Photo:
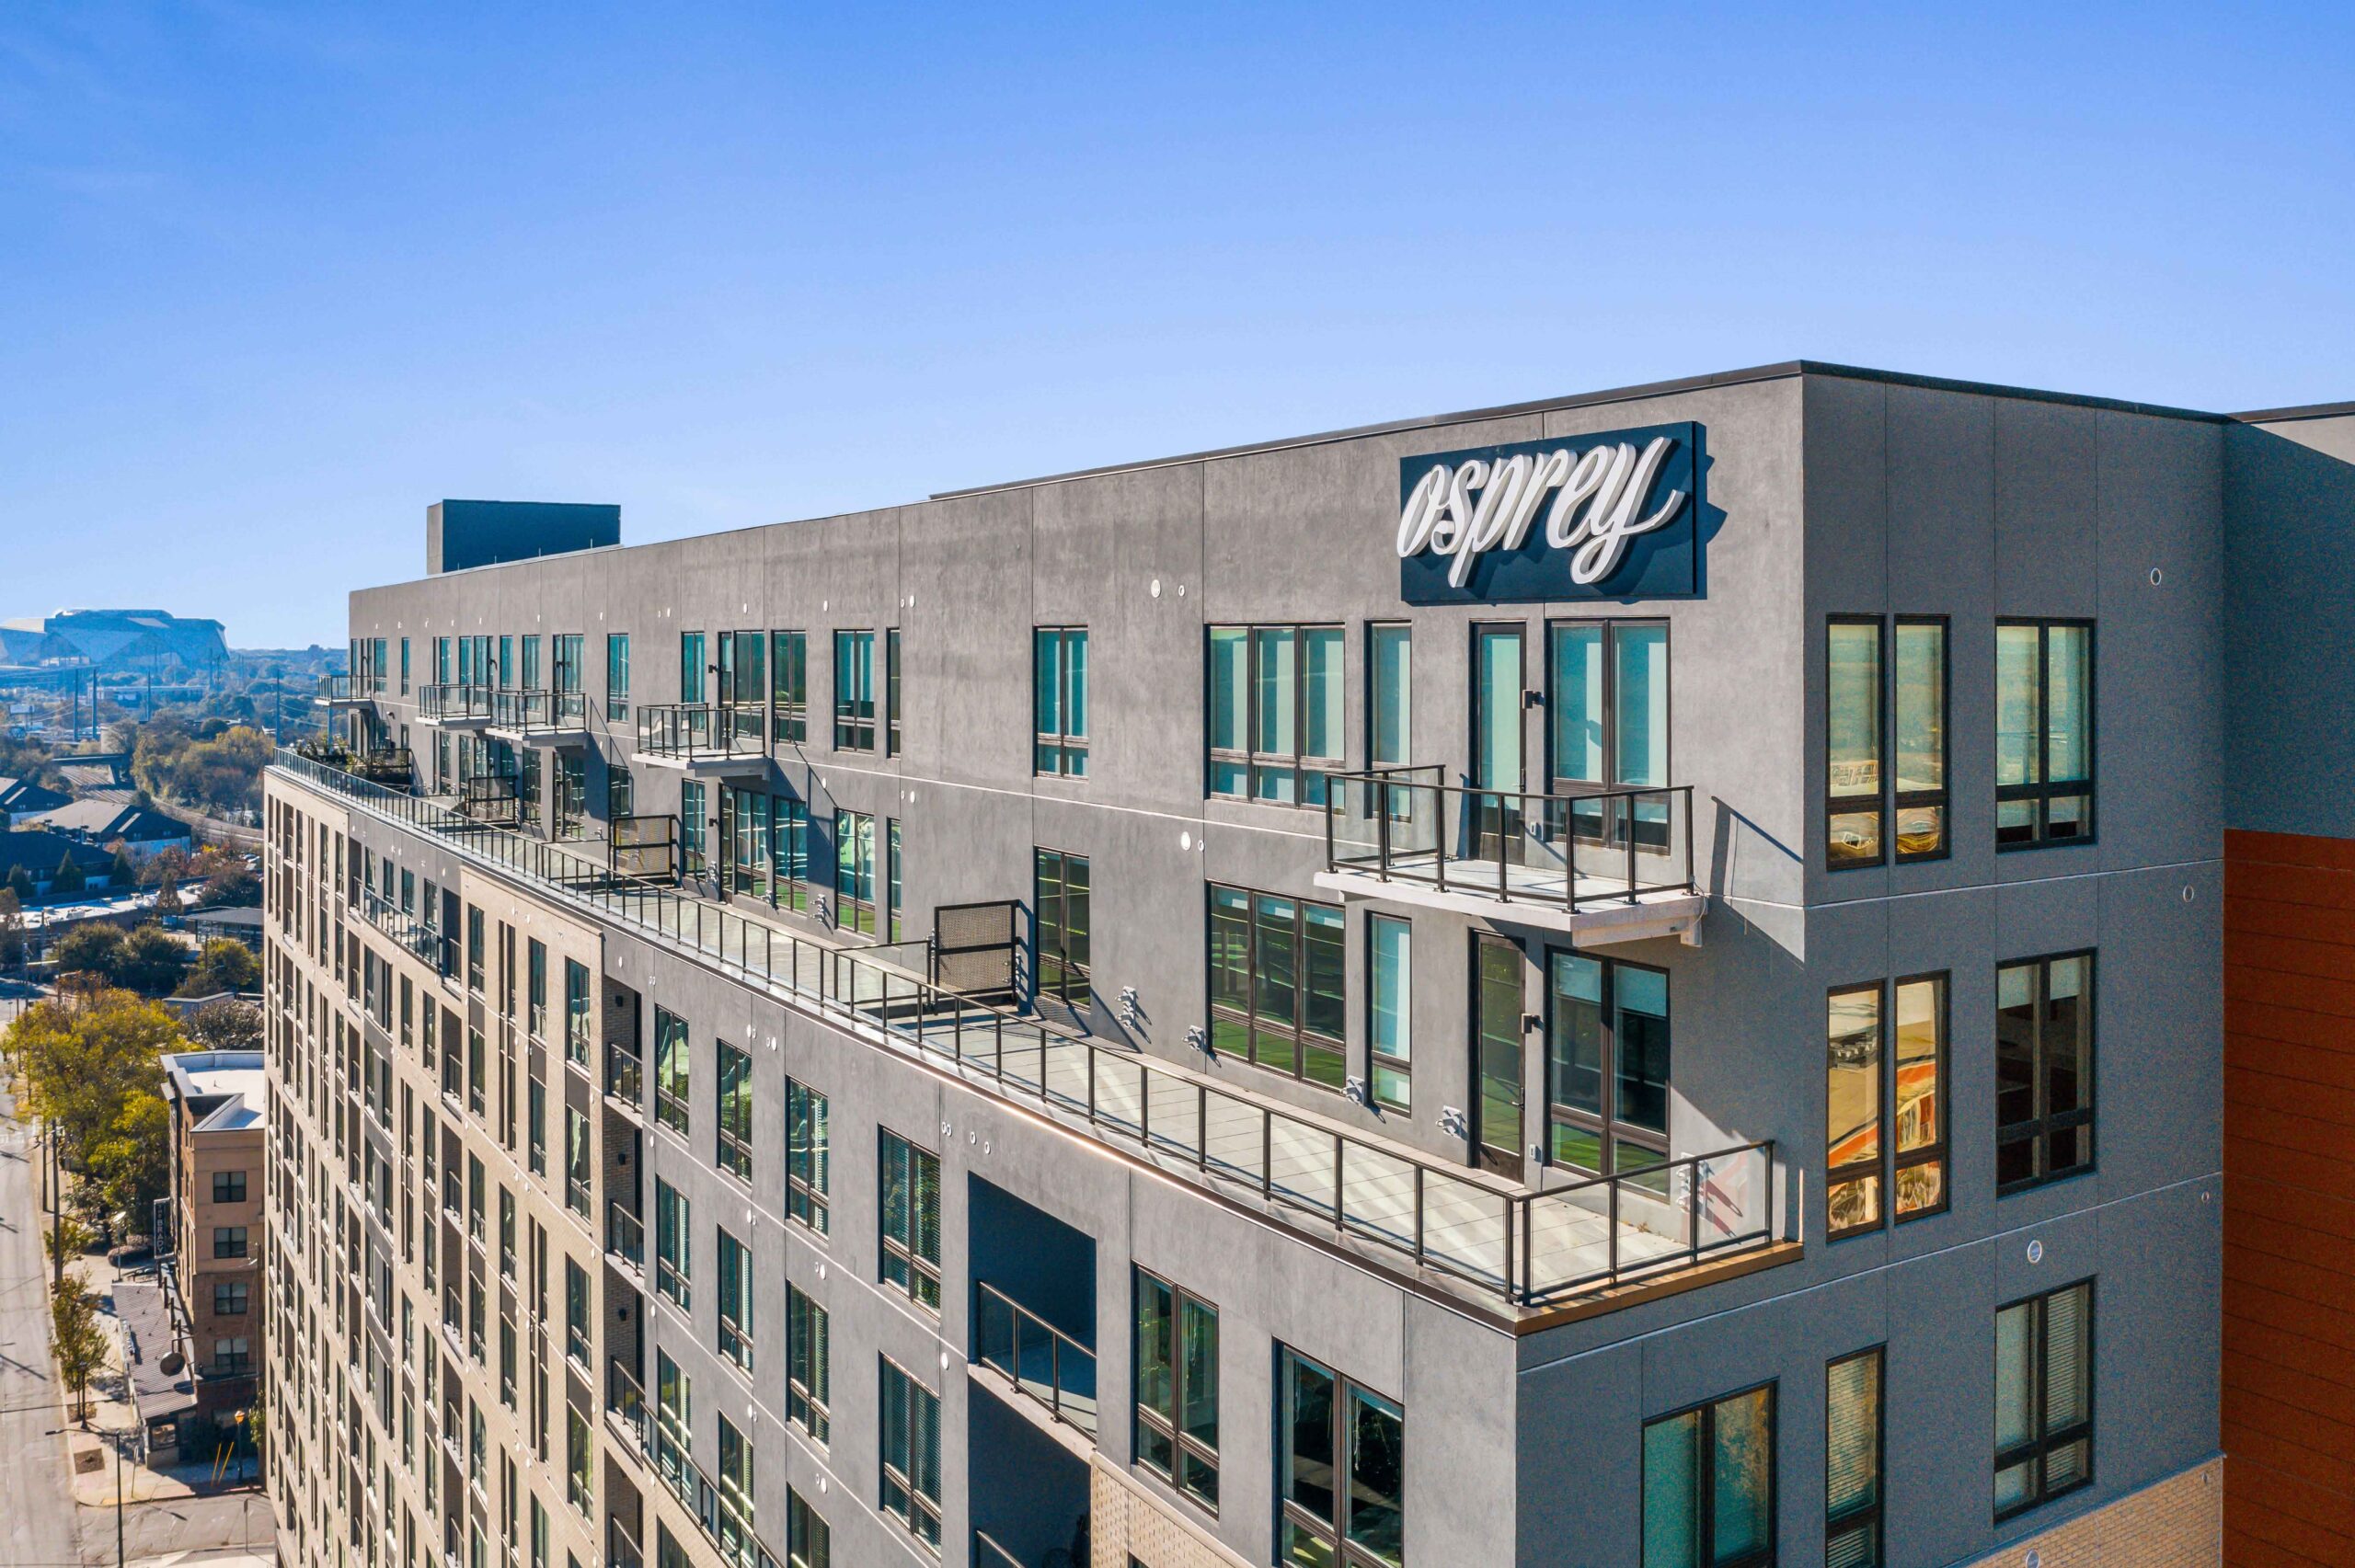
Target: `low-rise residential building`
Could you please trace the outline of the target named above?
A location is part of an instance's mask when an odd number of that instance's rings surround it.
[[[43,785],[29,778],[0,778],[0,830],[24,826],[39,816],[72,804],[72,797],[61,791]]]
[[[268,1150],[264,1052],[257,1050],[189,1052],[167,1056],[165,1094],[173,1115],[167,1276],[186,1332],[196,1389],[191,1420],[220,1431],[256,1404],[265,1341],[264,1184]]]
[[[83,798],[49,809],[34,819],[40,827],[109,849],[119,844],[133,863],[143,862],[167,850],[190,851],[193,841],[190,825],[157,810],[114,799]]]

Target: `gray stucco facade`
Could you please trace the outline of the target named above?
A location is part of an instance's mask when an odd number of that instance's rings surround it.
[[[394,864],[519,923],[546,910],[602,978],[600,1042],[624,1038],[651,1070],[656,1006],[690,1025],[689,1134],[520,1042],[523,1070],[589,1119],[599,1143],[597,1214],[624,1198],[647,1217],[658,1178],[690,1206],[691,1310],[602,1255],[599,1363],[624,1356],[651,1400],[657,1346],[694,1384],[694,1456],[710,1472],[724,1413],[752,1448],[756,1536],[784,1563],[788,1490],[826,1519],[837,1563],[936,1560],[880,1508],[879,1356],[939,1395],[941,1558],[982,1563],[975,1531],[1040,1565],[1091,1505],[1106,1563],[1105,1486],[1170,1516],[1203,1562],[1279,1562],[1284,1457],[1278,1356],[1292,1348],[1404,1410],[1404,1562],[1634,1568],[1644,1560],[1646,1423],[1762,1384],[1774,1391],[1771,1559],[1825,1560],[1827,1363],[1883,1345],[1883,1562],[1969,1563],[2200,1466],[2219,1450],[2223,849],[2234,725],[2224,699],[2262,658],[2230,645],[2235,495],[2303,481],[2242,452],[2258,433],[2211,416],[1799,364],[961,493],[873,512],[448,573],[351,595],[350,636],[396,647],[410,676],[348,704],[355,734],[408,746],[428,795],[482,727],[432,722],[420,707],[441,638],[581,636],[581,733],[554,747],[580,759],[593,841],[611,769],[628,768],[634,813],[674,817],[690,777],[711,790],[696,900],[744,912],[752,894],[722,890],[721,784],[805,804],[814,896],[828,904],[839,813],[896,825],[900,915],[920,943],[940,906],[1013,899],[1031,931],[1037,849],[1086,856],[1091,883],[1086,1036],[1442,1169],[1475,1163],[1476,938],[1501,934],[1521,956],[1524,1168],[1488,1178],[1504,1192],[1573,1181],[1546,1152],[1551,956],[1580,952],[1664,973],[1672,1033],[1666,1144],[1674,1158],[1772,1140],[1768,1236],[1702,1265],[1535,1302],[1467,1286],[1220,1193],[939,1063],[910,1059],[723,965],[460,853],[462,844],[281,770],[272,800],[347,837],[352,865]],[[1547,788],[1547,625],[1604,619],[1666,625],[1666,782],[1689,788],[1698,927],[1620,941],[1501,902],[1479,910],[1332,889],[1323,812],[1214,796],[1206,784],[1211,627],[1341,627],[1346,766],[1370,762],[1370,627],[1412,628],[1410,760],[1463,783],[1473,761],[1476,627],[1520,624],[1533,700],[1513,704],[1532,792]],[[1396,549],[1402,459],[1691,421],[1706,431],[1705,591],[1674,600],[1407,605]],[[1342,906],[1347,1071],[1369,1073],[1370,917],[1411,921],[1411,1092],[1387,1108],[1200,1047],[1212,1023],[1210,884]],[[1945,618],[1945,853],[1834,871],[1827,844],[1827,624],[1831,619]],[[1826,996],[1847,986],[1943,975],[1943,1203],[1935,1212],[1829,1239]],[[2092,624],[2095,830],[2082,841],[1997,850],[1996,623],[2029,619]],[[1999,966],[2091,953],[2093,1161],[2081,1173],[1997,1196]],[[1999,1523],[1993,1501],[1998,1309],[2078,1280],[2095,1281],[2091,1482]],[[714,767],[639,754],[638,709],[683,699],[682,633],[806,631],[809,735]],[[1217,1508],[1205,1508],[1135,1462],[1133,1280],[1143,1267],[1218,1309]],[[976,1257],[1094,1353],[1097,1433],[1077,1438],[977,1366]],[[885,1283],[877,1139],[887,1129],[939,1155],[939,1310]],[[1086,627],[1089,680],[1086,777],[1035,771],[1033,632],[1038,627]],[[873,631],[879,722],[885,632],[898,629],[898,750],[832,747],[834,631]],[[833,1163],[827,1232],[788,1218],[787,1080],[826,1095]],[[831,1436],[821,1444],[787,1414],[787,1282],[831,1322]],[[607,1420],[608,1390],[574,1380],[604,1445],[599,1474],[700,1562],[714,1551]],[[752,1247],[752,1372],[716,1351],[717,1226]],[[715,1162],[717,1043],[751,1055],[752,1178]],[[629,636],[627,695],[604,690],[607,636]],[[1118,1549],[1155,1568],[1176,1564],[1132,1529]],[[824,922],[756,909],[761,922],[819,933]],[[601,1219],[570,1250],[600,1255]]]

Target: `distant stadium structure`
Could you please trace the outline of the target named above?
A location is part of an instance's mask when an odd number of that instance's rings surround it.
[[[0,621],[0,683],[72,669],[150,677],[216,675],[229,656],[222,623],[215,620],[181,618],[157,610],[62,610],[48,616]]]

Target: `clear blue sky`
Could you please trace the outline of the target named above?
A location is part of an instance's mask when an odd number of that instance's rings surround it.
[[[1795,18],[1787,6],[287,6],[12,0],[0,9],[0,615],[128,602],[224,618],[237,647],[340,641],[347,589],[420,573],[424,506],[444,496],[617,501],[631,542],[907,500],[933,490],[1362,422],[1805,357],[2225,409],[2355,397],[2355,25],[2347,7],[1862,7]]]

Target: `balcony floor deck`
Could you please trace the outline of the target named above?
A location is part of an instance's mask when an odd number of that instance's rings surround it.
[[[1346,862],[1314,877],[1316,886],[1343,896],[1511,921],[1571,933],[1576,945],[1678,936],[1696,944],[1698,921],[1707,905],[1707,896],[1679,885],[1646,889],[1628,897],[1625,856],[1610,857],[1617,871],[1576,871],[1556,860],[1534,864],[1505,864],[1500,883],[1498,862],[1450,854],[1443,859],[1429,851],[1411,854],[1393,854],[1386,871]]]

